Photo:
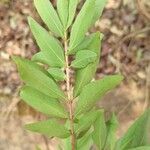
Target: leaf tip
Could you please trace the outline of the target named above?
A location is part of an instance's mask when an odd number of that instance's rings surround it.
[[[17,65],[18,63],[19,62],[21,58],[19,56],[15,56],[15,55],[10,58],[13,60]]]

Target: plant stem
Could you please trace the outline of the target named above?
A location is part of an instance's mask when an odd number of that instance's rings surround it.
[[[67,32],[65,32],[64,41],[65,56],[66,68],[65,66],[66,76],[66,82],[67,94],[68,98],[67,98],[68,100],[69,112],[70,128],[71,132],[70,130],[71,134],[71,140],[72,150],[75,150],[76,140],[74,130],[74,121],[73,106],[73,101],[71,93],[70,78],[70,72],[69,63],[69,59],[67,54],[68,46]]]

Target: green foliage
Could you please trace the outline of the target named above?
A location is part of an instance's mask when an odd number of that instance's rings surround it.
[[[104,116],[104,111],[99,111],[97,118],[94,124],[93,139],[93,140],[95,144],[99,150],[103,149],[105,144],[107,133],[107,129]]]
[[[67,118],[67,113],[60,103],[57,100],[50,97],[33,88],[28,86],[24,86],[21,90],[20,96],[27,104],[41,112],[51,116],[59,117],[63,118]]]
[[[77,51],[76,58],[74,61],[73,60],[71,66],[75,68],[85,68],[88,64],[92,63],[96,60],[97,56],[97,54],[89,50],[82,50],[78,52]]]
[[[118,140],[116,148],[116,150],[124,150],[133,148],[141,146],[150,146],[150,109],[146,111],[139,119],[135,121],[131,127],[130,127],[126,133],[122,138]]]
[[[118,127],[118,122],[116,117],[114,113],[111,118],[111,119],[106,122],[107,130],[107,135],[105,143],[104,149],[109,150],[114,150],[114,148],[116,141],[116,131]]]
[[[72,27],[70,38],[69,51],[73,50],[84,38],[85,34],[90,26],[94,13],[94,8],[95,0],[86,0],[86,1],[80,12],[77,17]],[[88,18],[87,16],[88,13]]]
[[[69,6],[69,1],[67,0],[57,0],[57,10],[61,21],[64,27],[65,30],[67,25],[68,19],[68,14],[69,10],[68,12]]]
[[[20,73],[20,75],[23,81],[28,85],[38,90],[46,95],[51,96],[49,97],[56,98],[65,99],[65,95],[64,94],[57,85],[51,77],[50,79],[48,72],[41,67],[35,63],[26,59],[20,58],[16,56],[12,58],[13,59],[17,65],[18,69]]]
[[[107,76],[102,79],[92,82],[86,85],[79,96],[78,103],[77,101],[76,115],[78,115],[87,111],[92,108],[99,99],[107,92],[112,89],[119,84],[120,84],[120,83],[123,79],[124,78],[120,75],[113,75],[111,76]]]
[[[102,14],[104,8],[106,4],[107,0],[96,0],[95,3],[95,10],[92,22],[92,24],[96,22],[94,21],[97,21]]]
[[[52,77],[57,81],[61,81],[65,80],[66,76],[65,78],[65,74],[61,69],[57,68],[50,68],[47,70]]]
[[[34,3],[37,10],[42,19],[48,27],[50,30],[51,31],[55,34],[59,36],[63,37],[64,34],[63,29],[63,25],[62,25],[60,20],[57,14],[57,13],[53,7],[49,0],[34,0]]]
[[[98,114],[98,112],[96,111],[92,111],[90,112],[89,112],[82,116],[79,121],[75,131],[76,131],[77,138],[80,134],[84,135],[81,133],[85,133],[89,128],[90,130],[91,124],[92,126],[95,121]]]
[[[32,58],[32,61],[37,62],[44,64],[51,65],[51,61],[50,63],[49,58],[46,57],[43,53],[44,52],[40,52],[36,53]]]
[[[91,133],[91,130],[89,130],[82,138],[78,140],[77,145],[77,150],[87,150],[91,148],[93,144]]]
[[[102,38],[100,33],[96,33],[86,38],[85,39],[83,43],[84,44],[82,44],[78,46],[82,49],[88,49],[97,54],[97,58],[96,61],[90,64],[84,68],[80,69],[79,69],[76,71],[75,80],[74,93],[74,97],[78,96],[82,90],[83,87],[91,81],[96,71],[97,66],[99,62],[100,52],[100,47]]]
[[[21,78],[25,84],[21,90],[20,97],[29,105],[38,111],[50,117],[48,120],[25,125],[25,129],[45,135],[51,138],[56,137],[61,138],[62,144],[58,144],[58,149],[65,150],[89,150],[94,146],[98,150],[150,150],[150,110],[148,110],[132,125],[124,136],[117,141],[116,138],[116,131],[118,126],[117,117],[113,114],[110,120],[105,119],[105,115],[104,111],[96,107],[96,103],[109,91],[113,89],[123,81],[123,75],[110,75],[98,80],[92,81],[94,77],[99,61],[101,49],[101,46],[103,35],[98,32],[86,36],[86,33],[89,29],[101,15],[107,0],[86,0],[76,18],[75,19],[75,14],[79,1],[80,0],[57,0],[57,13],[49,0],[34,0],[34,3],[37,10],[42,19],[49,29],[50,32],[45,29],[30,17],[28,19],[29,25],[36,41],[41,51],[37,53],[30,60],[14,56],[13,59],[17,66]],[[71,83],[72,79],[70,75],[72,68],[75,72],[75,84]],[[61,83],[65,83],[65,91],[62,90]],[[74,60],[70,63],[70,55],[73,55]],[[38,146],[36,149],[39,150]]]
[[[64,65],[64,57],[63,50],[59,42],[54,37],[50,36],[48,32],[42,27],[33,19],[30,16],[28,20],[28,21],[32,32],[41,50],[43,55],[45,56],[47,61],[48,61],[48,65],[52,66],[53,67],[63,67]]]
[[[132,149],[127,149],[130,150],[150,150],[150,146],[143,146],[141,147],[134,148]]]
[[[69,9],[68,14],[68,20],[67,27],[69,27],[72,23],[73,19],[74,19],[77,6],[79,0],[69,0],[69,7],[68,11]]]
[[[40,121],[42,122],[33,123],[25,125],[25,128],[30,131],[35,132],[36,132],[40,133],[49,137],[53,137],[66,138],[70,135],[70,132],[61,124],[54,119],[50,119],[52,120]]]

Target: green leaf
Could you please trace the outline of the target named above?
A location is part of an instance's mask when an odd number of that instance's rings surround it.
[[[132,148],[143,146],[150,146],[150,109],[148,109],[142,116],[138,118],[128,130],[122,138],[121,138],[117,141],[116,150],[126,150]]]
[[[64,65],[64,55],[63,50],[58,40],[57,41],[54,37],[50,36],[48,32],[42,27],[33,19],[30,17],[29,16],[28,20],[31,30],[37,42],[37,43],[42,51],[43,55],[45,55],[41,59],[46,58],[46,63],[48,60],[48,64],[54,67],[63,67]]]
[[[138,147],[131,149],[127,149],[130,150],[150,150],[150,146],[143,146],[142,147]]]
[[[82,133],[80,132],[86,133],[83,131],[87,131],[91,126],[92,125],[93,125],[96,119],[98,114],[99,114],[99,112],[94,110],[94,111],[89,112],[84,115],[80,118],[77,126],[76,127],[75,131],[77,136],[78,136]]]
[[[112,90],[115,86],[119,85],[122,80],[123,80],[123,76],[119,75],[113,75],[111,76],[107,76],[100,80],[95,81],[90,83],[83,88],[81,94],[79,95],[79,99],[77,103],[76,115],[80,114],[87,111],[88,110],[99,100],[101,100],[99,99],[110,90]]]
[[[94,33],[85,37],[83,41],[75,48],[71,51],[67,53],[70,54],[74,54],[79,51],[84,49],[88,49],[91,48],[91,50],[97,52],[97,50],[92,50],[94,46],[91,47],[91,45],[94,45],[93,43],[95,42],[93,41],[99,40],[97,39],[101,37],[102,40],[102,33],[97,32],[95,33]],[[95,46],[96,48],[96,45]]]
[[[21,58],[16,56],[13,56],[13,59],[15,63],[16,63],[22,79],[26,84],[38,90],[46,95],[51,97],[54,98],[65,99],[65,95],[64,94],[53,80],[49,77],[49,73],[37,64],[33,62],[26,59]]]
[[[25,125],[25,129],[29,130],[33,132],[37,132],[41,134],[45,135],[49,137],[54,137],[65,138],[69,137],[70,133],[64,126],[55,120],[53,119],[50,120],[42,121],[41,122],[33,123]]]
[[[101,34],[97,32],[98,33],[93,34],[90,36],[88,38],[90,42],[89,41],[86,48],[86,44],[81,46],[81,48],[85,48],[91,50],[91,51],[96,53],[97,55],[97,60],[93,63],[90,64],[86,67],[82,69],[77,70],[76,73],[75,82],[74,93],[74,97],[78,96],[82,90],[83,87],[91,81],[96,71],[97,66],[99,62],[100,54],[100,47],[102,38]],[[86,41],[85,43],[87,43]]]
[[[76,58],[72,63],[71,66],[75,68],[82,68],[86,67],[89,63],[91,63],[95,61],[97,57],[97,54],[96,53],[89,50],[82,50],[78,52],[77,51]]]
[[[61,104],[55,99],[53,99],[50,97],[31,87],[27,86],[24,86],[21,90],[20,97],[29,105],[39,111],[45,114],[56,117],[67,118],[67,113]]]
[[[113,114],[110,120],[108,120],[106,124],[107,126],[107,136],[105,145],[104,149],[109,150],[114,150],[114,148],[116,141],[116,131],[118,126],[118,122],[116,117],[115,114]]]
[[[84,5],[83,6],[76,19],[72,27],[70,38],[69,49],[69,51],[73,50],[84,38],[85,34],[90,26],[91,24],[91,22],[93,18],[94,12],[95,0],[86,0]]]
[[[63,25],[62,25],[56,12],[49,0],[34,0],[34,3],[37,10],[42,19],[51,31],[59,36],[63,37]]]
[[[65,139],[62,139],[62,150],[71,150],[72,146],[70,140],[71,142],[71,136]],[[70,129],[70,120],[68,119],[65,124],[65,126],[69,131]]]
[[[47,64],[47,65],[51,66],[51,61],[49,61],[48,57],[47,57],[42,53],[44,52],[40,52],[36,53],[34,56],[33,54],[32,61],[37,62],[39,62],[43,64]]]
[[[61,21],[64,27],[64,32],[66,29],[68,18],[69,13],[68,15],[69,12],[69,0],[57,0],[57,10]]]
[[[79,0],[69,0],[69,14],[68,19],[67,28],[71,25],[74,18],[77,6]]]
[[[94,124],[94,129],[93,134],[92,138],[93,136],[93,140],[95,144],[99,150],[103,149],[106,139],[107,131],[105,120],[104,115],[104,111],[99,111],[99,113],[96,120]]]
[[[107,0],[96,0],[95,5],[94,11],[95,10],[92,22],[93,25],[101,16],[103,11],[106,4]]]
[[[72,137],[68,137],[68,138],[63,139],[62,143],[63,141],[63,148],[61,149],[66,150],[71,150],[72,146],[70,141],[72,140],[70,138]]]
[[[65,79],[65,74],[61,69],[57,68],[50,68],[47,70],[53,78],[57,81],[64,81]]]
[[[91,130],[89,130],[82,138],[77,141],[77,150],[89,150],[93,144],[91,133]]]

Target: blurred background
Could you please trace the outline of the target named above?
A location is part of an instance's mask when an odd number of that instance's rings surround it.
[[[134,121],[150,104],[150,0],[109,0],[102,16],[90,30],[89,33],[99,31],[104,34],[104,38],[102,46],[101,60],[97,71],[96,78],[100,78],[105,75],[121,72],[125,77],[124,82],[117,88],[113,91],[108,93],[98,105],[105,108],[106,112],[115,112],[117,116],[120,125],[117,132],[117,136],[120,137]],[[42,25],[44,25],[33,6],[33,0],[0,0],[0,150],[34,150],[36,145],[40,145],[43,150],[54,150],[56,145],[57,139],[49,140],[42,136],[28,132],[23,129],[23,125],[28,122],[33,122],[40,119],[42,116],[24,103],[20,99],[18,95],[22,82],[21,82],[17,72],[16,67],[10,58],[13,55],[18,55],[24,57],[29,58],[39,50],[32,36],[27,23],[27,16],[33,16]],[[56,1],[52,0],[53,4],[56,5]],[[80,4],[78,10],[79,10],[81,6]]]

